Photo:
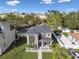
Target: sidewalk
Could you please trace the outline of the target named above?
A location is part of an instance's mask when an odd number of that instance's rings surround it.
[[[38,59],[42,59],[42,49],[39,49],[38,52]]]
[[[42,59],[42,52],[53,52],[53,49],[48,49],[42,48],[34,50],[36,49],[28,49],[27,47],[26,52],[37,52],[38,54],[38,59]]]

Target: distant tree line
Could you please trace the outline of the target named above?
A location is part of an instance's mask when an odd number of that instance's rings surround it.
[[[45,23],[47,23],[51,28],[56,29],[57,29],[58,25],[59,26],[65,27],[66,26],[70,28],[71,29],[79,29],[79,11],[75,12],[71,12],[67,13],[64,12],[62,13],[56,10],[49,10],[49,11],[45,13],[45,16],[48,18],[44,19],[39,18],[41,17],[36,16],[36,14],[35,13],[27,14],[23,13],[21,14],[26,16],[22,17],[13,13],[11,13],[7,14],[5,18],[1,18],[0,16],[0,21],[5,21],[10,23],[14,25],[15,27],[24,25],[29,26],[34,26],[38,24]]]

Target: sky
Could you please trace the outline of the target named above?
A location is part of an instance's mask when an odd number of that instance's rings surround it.
[[[0,0],[0,12],[15,12],[13,11],[20,12],[29,12],[27,13],[31,12],[40,13],[47,12],[49,10],[57,10],[62,12],[66,12],[77,11],[79,10],[79,0]]]

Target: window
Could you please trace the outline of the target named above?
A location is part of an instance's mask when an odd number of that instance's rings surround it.
[[[14,28],[14,26],[12,25],[10,25],[10,30],[13,30]]]
[[[6,43],[4,41],[4,47],[6,47]]]
[[[35,37],[33,36],[29,36],[29,39],[30,45],[34,45],[35,39]]]
[[[47,35],[50,36],[50,34]]]
[[[2,33],[2,28],[0,26],[0,33]]]
[[[4,34],[3,35],[3,39],[5,39]]]

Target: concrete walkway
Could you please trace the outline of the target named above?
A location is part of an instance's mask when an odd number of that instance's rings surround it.
[[[48,49],[44,48],[34,49],[30,49],[28,48],[27,47],[26,52],[37,52],[38,54],[38,59],[42,59],[42,52],[53,52],[53,49],[50,49],[46,48]]]
[[[38,52],[38,59],[42,59],[42,49],[39,49]]]

